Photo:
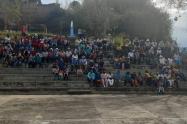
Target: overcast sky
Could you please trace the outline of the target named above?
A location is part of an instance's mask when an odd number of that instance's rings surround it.
[[[183,47],[187,47],[187,11],[185,12],[184,12],[178,20],[178,21],[175,22],[174,20],[173,24],[173,38],[178,41],[178,44]],[[68,3],[74,0],[59,0],[59,2],[62,6],[66,6],[67,4]],[[56,2],[56,0],[43,0],[41,1],[45,4],[52,3]]]
[[[174,22],[173,27],[173,38],[177,40],[179,45],[182,47],[187,47],[187,10],[186,12],[182,14],[181,18],[179,18],[177,22]]]
[[[42,2],[47,4],[48,3],[53,3],[57,0],[42,0]]]
[[[61,5],[64,6],[65,6],[69,3],[75,0],[58,0]],[[46,4],[51,3],[55,3],[57,1],[55,0],[42,0],[42,3]],[[81,0],[77,0],[79,1]]]

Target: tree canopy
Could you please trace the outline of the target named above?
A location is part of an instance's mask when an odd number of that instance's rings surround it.
[[[12,11],[6,10],[6,15],[14,18],[7,20],[19,20],[23,24],[29,23],[30,24],[45,24],[50,32],[55,33],[60,33],[67,34],[69,31],[70,21],[73,20],[76,30],[80,29],[84,29],[88,35],[100,36],[104,36],[108,34],[116,35],[121,34],[125,34],[131,37],[135,37],[136,36],[144,38],[163,39],[170,39],[171,35],[171,30],[172,24],[168,14],[162,11],[158,8],[156,8],[151,0],[85,0],[81,3],[74,1],[68,5],[70,6],[65,9],[61,8],[55,9],[49,12],[45,17],[41,18],[42,15],[36,14],[37,8],[35,8],[31,11],[25,14],[24,10],[20,10],[20,3],[18,2],[16,4],[16,6],[5,6]],[[184,1],[182,0],[170,0],[173,1]],[[10,0],[3,0],[8,2],[12,1]],[[12,0],[14,1],[20,1],[21,0]],[[3,10],[1,6],[0,8],[2,10]],[[171,3],[174,5],[175,3]]]
[[[0,14],[2,15],[2,18],[0,19],[4,20],[5,29],[6,27],[9,23],[18,23],[21,19],[21,1],[19,0],[2,0],[0,3],[1,3],[0,6],[0,10],[1,10]]]
[[[179,10],[180,9],[185,9],[187,5],[187,0],[154,0],[155,2],[164,4],[167,8],[168,7],[174,8]]]
[[[129,35],[133,37],[136,36],[145,38],[147,37],[155,39],[168,39],[170,38],[171,26],[171,20],[169,20],[169,16],[167,13],[163,12],[154,6],[152,2],[149,0],[95,0],[85,0],[82,4],[81,8],[77,11],[77,10],[73,13],[73,17],[76,16],[75,21],[78,22],[79,28],[87,29],[85,30],[91,35],[97,35],[95,36],[105,35],[109,33],[114,35],[117,34],[124,33]]]

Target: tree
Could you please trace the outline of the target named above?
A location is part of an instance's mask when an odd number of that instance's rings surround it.
[[[21,19],[21,1],[19,0],[3,0],[5,1],[1,1],[0,9],[2,13],[4,19],[5,29],[7,29],[7,26],[13,23],[16,24],[18,24]]]
[[[105,36],[109,33],[114,35],[123,33],[128,34],[132,37],[136,36],[144,38],[148,38],[146,37],[157,39],[168,39],[170,38],[171,26],[171,20],[169,20],[169,15],[153,5],[151,1],[147,0],[113,0],[85,0],[82,4],[82,6],[76,15],[72,15],[75,16],[79,15],[80,16],[74,19],[77,20],[83,20],[84,24],[79,24],[91,34],[89,35],[100,36]]]
[[[69,33],[69,26],[72,19],[74,21],[74,25],[76,30],[80,28],[86,30],[88,35],[96,36],[100,37],[101,36],[105,36],[109,33],[113,35],[126,34],[132,37],[138,36],[142,38],[165,39],[171,39],[171,28],[172,24],[168,14],[157,7],[153,4],[152,0],[85,0],[81,3],[77,1],[73,1],[65,10],[57,6],[53,5],[43,7],[43,5],[37,5],[33,7],[29,6],[31,8],[23,8],[23,4],[21,4],[21,13],[20,10],[20,1],[22,0],[2,0],[1,9],[5,16],[2,16],[7,20],[4,22],[9,22],[9,23],[21,20],[22,24],[43,24],[47,25],[49,32],[56,33]],[[167,3],[171,5],[176,5],[176,3]],[[185,1],[183,0],[170,0],[173,1]],[[168,0],[164,0],[166,5]],[[10,1],[15,1],[11,3]]]
[[[187,0],[156,0],[156,2],[160,3],[165,4],[165,6],[169,7],[176,8],[176,9],[185,9],[187,5]],[[154,0],[155,1],[155,0]]]
[[[75,10],[80,8],[81,6],[80,2],[76,1],[74,1],[70,3],[68,8],[71,9]]]

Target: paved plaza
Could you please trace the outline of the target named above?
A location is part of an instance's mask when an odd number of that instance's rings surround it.
[[[93,95],[73,96],[65,95],[63,96],[0,96],[0,124],[187,124],[187,96],[167,96],[169,95],[162,96],[140,95]]]

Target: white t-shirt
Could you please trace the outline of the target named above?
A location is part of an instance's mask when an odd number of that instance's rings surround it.
[[[173,63],[173,59],[169,58],[168,59],[169,66],[170,65],[174,64]]]
[[[78,60],[78,55],[74,54],[73,53],[72,58]]]
[[[159,60],[160,64],[165,65],[166,63],[166,59],[163,57],[162,56]]]
[[[175,54],[174,57],[175,60],[179,60],[179,58],[180,58],[178,54]]]
[[[48,56],[48,52],[43,52],[42,55],[43,53],[43,57],[47,57]]]
[[[128,58],[133,58],[134,57],[134,53],[133,52],[129,52],[128,54]]]
[[[151,54],[154,54],[154,48],[152,46],[149,50],[150,55]]]
[[[69,57],[72,55],[71,51],[66,51],[66,56]]]
[[[158,53],[160,55],[162,52],[161,48],[160,50],[159,48],[157,51],[157,55]]]

